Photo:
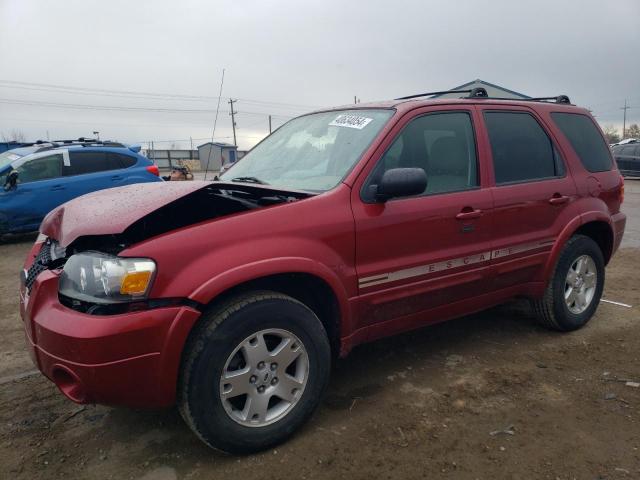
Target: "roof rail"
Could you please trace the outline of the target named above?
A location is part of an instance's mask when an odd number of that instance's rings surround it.
[[[43,146],[37,151],[43,151],[68,146],[80,146],[84,147],[91,146],[116,147],[125,147],[125,145],[119,142],[108,140],[89,139],[87,138],[81,137],[77,139],[51,140],[38,140],[35,142],[25,144],[22,146]]]
[[[513,98],[499,97],[489,97],[489,96],[485,88],[479,87],[473,89],[461,90],[454,90],[431,92],[396,98],[395,100],[407,100],[421,97],[457,93],[467,93],[468,95],[459,98],[497,99],[498,100],[514,100]],[[515,99],[518,101],[524,101],[547,102],[562,104],[571,104],[570,98],[566,95],[557,95],[559,96],[547,97],[542,97]]]
[[[394,100],[405,100],[422,97],[427,96],[439,95],[453,93],[467,93],[471,94],[473,92],[479,91],[483,91],[485,96],[488,94],[484,88],[473,88],[475,89],[459,90],[453,90],[441,91],[429,92],[420,94],[412,95],[397,98]]]

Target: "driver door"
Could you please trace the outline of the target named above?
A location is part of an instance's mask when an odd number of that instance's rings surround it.
[[[475,109],[435,110],[431,107],[420,111],[394,129],[395,137],[385,150],[363,184],[353,189],[352,200],[356,233],[356,264],[359,287],[359,327],[370,327],[370,339],[413,328],[467,311],[473,299],[489,290],[487,281],[490,270],[492,198],[487,186],[487,176],[480,167],[474,124],[478,121]],[[427,175],[427,188],[421,195],[394,199],[381,203],[367,197],[367,193],[384,172],[391,168],[423,168]]]
[[[66,188],[61,181],[64,152],[49,153],[40,153],[16,168],[18,175],[18,184],[9,190],[3,190],[0,194],[0,210],[6,218],[2,227],[7,231],[30,231],[37,230],[45,215],[54,208],[67,200],[65,193]]]

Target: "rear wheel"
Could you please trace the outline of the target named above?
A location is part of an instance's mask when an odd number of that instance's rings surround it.
[[[274,292],[255,292],[237,297],[206,315],[199,327],[192,335],[185,350],[179,388],[179,407],[183,417],[192,430],[209,446],[232,453],[249,453],[270,447],[283,441],[305,422],[315,409],[328,383],[331,357],[328,338],[321,322],[311,310],[293,298]]]
[[[571,331],[582,327],[590,320],[598,306],[602,294],[605,278],[604,257],[597,243],[589,237],[582,235],[575,235],[568,241],[560,255],[553,276],[548,285],[542,298],[534,301],[534,308],[540,323],[549,328],[561,331]]]

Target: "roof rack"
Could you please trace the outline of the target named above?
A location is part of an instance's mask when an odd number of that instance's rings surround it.
[[[455,93],[467,93],[468,95],[459,98],[497,99],[498,100],[514,100],[513,98],[499,97],[489,97],[485,88],[479,87],[473,89],[461,90],[454,90],[430,92],[397,98],[394,100],[407,100],[427,96],[431,96]],[[547,102],[562,104],[571,104],[570,98],[566,95],[557,95],[559,96],[545,97],[540,97],[517,99],[519,101],[524,101]]]
[[[487,93],[485,89],[480,87],[480,88],[469,89],[465,90],[452,90],[431,92],[401,97],[394,99],[397,100],[405,100],[427,96],[431,96],[438,95],[454,93],[468,93],[467,98],[479,98],[488,97]]]
[[[117,147],[124,147],[125,145],[119,142],[108,140],[88,139],[90,138],[81,137],[77,139],[49,140],[38,140],[35,142],[25,144],[24,146],[38,146],[42,145],[42,147],[39,151],[67,146],[94,146]]]

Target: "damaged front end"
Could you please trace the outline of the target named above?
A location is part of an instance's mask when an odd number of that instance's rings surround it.
[[[259,185],[196,182],[203,184],[197,189],[187,188],[184,195],[179,195],[179,189],[174,188],[170,200],[159,206],[153,204],[153,200],[163,199],[157,190],[146,188],[148,195],[139,206],[140,215],[135,215],[133,205],[122,200],[125,195],[131,200],[139,199],[140,192],[126,187],[100,193],[69,202],[47,216],[42,226],[42,234],[46,236],[33,262],[21,275],[27,297],[37,277],[44,270],[52,270],[59,274],[59,299],[62,304],[77,311],[95,315],[111,315],[125,312],[185,304],[197,308],[192,300],[171,298],[153,299],[148,298],[156,273],[157,267],[153,259],[120,257],[119,253],[132,245],[175,230],[192,226],[219,218],[300,200],[314,195],[308,192],[279,190]],[[96,215],[97,207],[102,211]]]

